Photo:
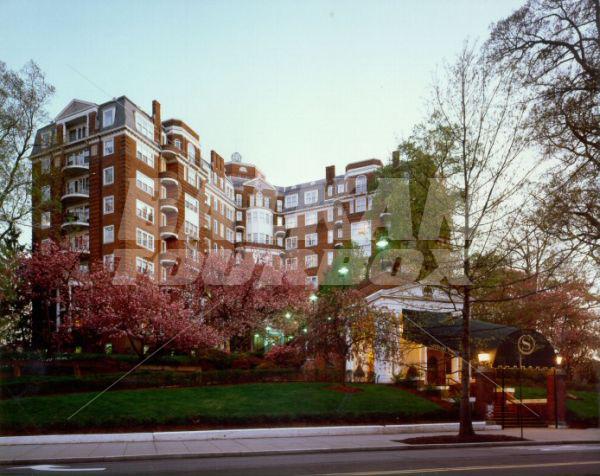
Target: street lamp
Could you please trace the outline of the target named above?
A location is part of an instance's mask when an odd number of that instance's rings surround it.
[[[286,312],[285,317],[286,319],[290,319],[291,318],[291,314],[290,312]]]
[[[385,237],[381,237],[376,243],[377,248],[382,249],[386,248],[389,244],[389,242]]]
[[[338,269],[338,274],[342,275],[343,276],[347,275],[349,272],[349,268],[347,266],[343,266]]]
[[[554,402],[555,424],[555,428],[558,429],[558,404],[557,399],[558,395],[557,388],[557,367],[560,367],[563,359],[561,355],[556,355],[555,360],[556,365],[554,367],[554,386],[553,384],[554,390]]]
[[[488,353],[479,353],[478,356],[478,360],[480,364],[489,364],[489,363],[491,360],[490,354]]]
[[[314,293],[309,296],[309,300],[313,303],[315,303],[316,302],[318,298],[316,294],[315,295]]]

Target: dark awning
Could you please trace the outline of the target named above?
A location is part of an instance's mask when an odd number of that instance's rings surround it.
[[[553,347],[543,335],[536,331],[522,330],[515,327],[492,323],[479,320],[471,320],[470,324],[471,334],[471,349],[472,353],[481,352],[491,353],[494,367],[515,367],[519,365],[519,354],[517,344],[520,337],[525,334],[530,335],[535,341],[534,351],[529,355],[523,356],[523,366],[540,367],[553,367],[555,355]],[[403,310],[404,321],[403,332],[403,338],[430,347],[447,348],[457,353],[460,349],[462,330],[462,318],[454,316],[450,313],[440,313],[423,311]]]

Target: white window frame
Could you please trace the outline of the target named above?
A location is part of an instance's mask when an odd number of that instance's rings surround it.
[[[114,107],[109,107],[111,108],[104,109],[102,115],[103,113],[102,120],[102,127],[105,128],[114,125],[116,108]]]
[[[297,193],[295,194],[286,195],[285,197],[285,208],[294,208],[298,206],[298,194]]]
[[[146,193],[151,196],[154,196],[154,184],[155,186],[154,179],[147,176],[138,170],[136,172],[136,184],[138,188]]]
[[[316,211],[309,211],[305,213],[304,218],[305,222],[305,226],[316,225],[318,222],[318,212]]]
[[[286,222],[285,224],[287,229],[291,228],[295,228],[298,226],[297,223],[297,215],[288,215],[286,218]]]
[[[50,200],[51,198],[51,189],[50,185],[45,185],[41,187],[41,194],[40,192],[42,202],[46,202]]]
[[[136,244],[141,247],[153,252],[155,249],[155,239],[154,235],[140,228],[136,228]]]
[[[108,271],[114,271],[114,255],[112,252],[111,254],[107,254],[103,256],[103,264],[104,268]]]
[[[317,246],[318,244],[318,234],[316,233],[310,233],[305,235],[305,247],[310,247]]]
[[[103,214],[105,215],[114,213],[114,195],[109,195],[111,196],[107,196],[103,197]]]
[[[154,274],[154,263],[144,258],[140,257],[136,257],[136,271],[140,274],[147,274],[151,276],[155,275]]]
[[[103,142],[103,156],[106,156],[114,154],[114,138],[109,138],[111,139],[105,139]]]
[[[103,244],[107,244],[114,243],[114,238],[115,226],[113,225],[107,225],[103,227]]]
[[[136,216],[141,219],[154,224],[155,210],[152,206],[141,200],[136,199]]]
[[[319,198],[318,189],[312,189],[314,190],[309,190],[304,192],[304,203],[305,205],[309,205],[318,203]]]
[[[307,269],[314,268],[318,267],[318,254],[311,254],[305,256],[305,268]]]
[[[51,212],[49,211],[45,211],[41,213],[40,222],[40,226],[42,229],[46,229],[51,227]]]
[[[110,167],[105,167],[103,170],[103,186],[106,186],[114,184],[114,180],[115,176],[114,171],[114,166],[108,166]],[[110,172],[110,175],[106,175],[109,174]]]
[[[298,238],[297,236],[294,236],[286,238],[285,243],[285,248],[286,250],[291,249],[297,249],[298,245]]]

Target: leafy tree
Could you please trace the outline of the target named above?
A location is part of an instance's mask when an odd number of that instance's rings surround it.
[[[501,67],[515,71],[530,108],[527,124],[531,137],[542,147],[544,160],[549,167],[550,179],[537,196],[541,213],[544,217],[547,229],[565,242],[579,242],[596,262],[600,262],[600,192],[598,181],[600,171],[600,125],[599,116],[600,92],[600,2],[596,0],[528,0],[523,7],[493,26],[490,38],[486,45],[491,61],[499,62]]]
[[[18,345],[25,347],[30,346],[31,332],[30,326],[31,306],[25,295],[21,291],[22,285],[19,275],[19,264],[22,257],[25,253],[25,246],[19,242],[20,231],[13,225],[9,225],[8,231],[0,241],[0,338],[3,344]]]
[[[10,231],[12,226],[25,224],[31,210],[32,172],[28,158],[32,148],[36,130],[46,117],[45,108],[54,91],[53,87],[47,83],[44,74],[34,62],[29,62],[19,71],[12,71],[0,60],[0,240]]]

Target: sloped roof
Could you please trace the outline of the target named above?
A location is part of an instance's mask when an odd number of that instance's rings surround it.
[[[76,99],[74,99],[69,102],[69,104],[56,116],[55,121],[58,121],[65,117],[67,117],[92,107],[97,107],[97,104],[90,102],[85,101]]]

